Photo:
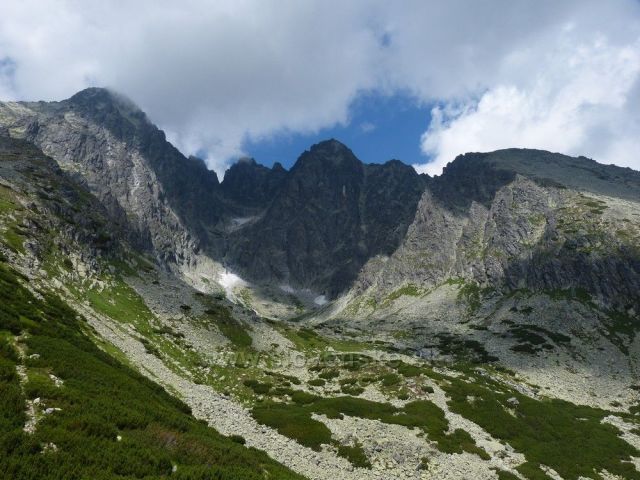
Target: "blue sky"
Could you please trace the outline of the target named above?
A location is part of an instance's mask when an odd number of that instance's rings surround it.
[[[389,96],[372,93],[358,96],[350,108],[350,119],[346,125],[337,125],[311,133],[280,133],[265,140],[254,142],[249,141],[244,143],[243,150],[261,164],[271,166],[277,161],[281,162],[286,169],[290,168],[303,151],[307,150],[312,145],[328,138],[335,138],[348,146],[360,160],[366,163],[383,163],[392,159],[398,159],[408,164],[424,163],[427,158],[420,148],[420,136],[427,128],[430,121],[430,108],[415,99],[403,94]]]

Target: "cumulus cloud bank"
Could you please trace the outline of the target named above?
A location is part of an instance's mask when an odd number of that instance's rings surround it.
[[[315,0],[234,0],[211,2],[204,0],[140,0],[136,2],[85,0],[5,0],[0,8],[0,96],[4,99],[62,99],[85,87],[99,84],[111,87],[133,98],[185,153],[206,152],[209,165],[221,174],[230,158],[240,155],[246,139],[257,140],[284,132],[309,132],[349,121],[349,107],[360,93],[407,94],[423,105],[433,105],[432,123],[419,141],[426,159],[417,169],[435,174],[458,153],[514,146],[534,147],[591,156],[597,160],[640,168],[640,22],[640,2],[633,0],[512,1],[508,0],[449,1]]]
[[[450,103],[432,108],[432,122],[422,137],[421,146],[423,151],[434,158],[431,162],[415,166],[418,171],[438,175],[444,166],[458,154],[469,151],[487,151],[511,147],[539,148],[576,155],[587,154],[604,163],[613,163],[638,169],[640,165],[640,131],[638,123],[640,119],[640,41],[621,47],[612,46],[603,38],[578,47],[562,48],[549,54],[541,71],[533,73],[531,78],[521,82],[502,83],[488,89],[477,100],[471,99],[458,104]]]

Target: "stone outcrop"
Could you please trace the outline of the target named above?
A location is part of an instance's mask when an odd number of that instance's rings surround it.
[[[241,231],[232,239],[229,256],[237,267],[250,278],[275,281],[315,289],[332,296],[338,293],[351,283],[366,260],[377,254],[391,254],[400,243],[413,216],[425,182],[412,168],[397,161],[392,161],[382,165],[365,165],[346,147],[338,141],[330,140],[313,146],[309,151],[303,153],[284,180],[280,189],[259,220]]]
[[[512,149],[486,154],[468,154],[457,158],[427,188],[418,206],[415,217],[400,248],[390,256],[373,261],[362,271],[354,288],[356,295],[366,291],[380,299],[407,283],[428,291],[447,281],[464,281],[505,294],[519,289],[573,296],[594,303],[602,308],[638,312],[640,279],[640,174],[628,169],[601,165],[584,158],[573,158],[541,151]]]

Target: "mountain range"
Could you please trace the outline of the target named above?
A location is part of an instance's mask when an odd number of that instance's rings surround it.
[[[486,153],[468,153],[451,160],[440,176],[421,175],[399,160],[366,165],[346,146],[333,138],[309,147],[287,171],[279,162],[268,168],[247,157],[230,166],[222,180],[200,158],[184,156],[131,100],[105,89],[90,88],[60,102],[0,102],[0,247],[6,301],[13,308],[0,325],[6,359],[18,373],[5,379],[25,414],[12,424],[15,446],[0,468],[18,478],[31,478],[14,452],[65,453],[72,464],[82,458],[73,435],[130,439],[128,446],[168,459],[150,470],[107,467],[94,461],[78,478],[108,469],[107,478],[165,478],[261,478],[264,471],[315,478],[640,478],[640,377],[640,171],[545,151],[513,148]],[[118,382],[133,382],[135,392],[162,385],[156,401],[166,416],[150,420],[136,407],[122,403],[119,416],[132,411],[148,420],[133,426],[98,409],[82,424],[70,399],[56,392],[57,384],[84,385],[76,403],[98,404],[96,378],[87,378],[55,357],[71,334],[85,353],[118,369],[108,374]],[[190,442],[217,459],[215,477],[203,455],[188,455],[175,445]],[[248,453],[245,444],[267,452],[240,473],[232,471]],[[194,421],[192,416],[203,419],[226,438]],[[49,314],[55,301],[65,305],[63,313]],[[109,453],[112,462],[129,453],[115,449]],[[58,320],[66,326],[58,332],[47,327]],[[304,357],[304,365],[277,360]],[[39,311],[21,315],[27,303]],[[22,290],[20,305],[10,292]]]

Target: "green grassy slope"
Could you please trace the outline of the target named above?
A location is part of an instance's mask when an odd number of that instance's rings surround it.
[[[223,436],[192,417],[188,407],[156,385],[97,348],[83,332],[88,327],[73,311],[56,297],[42,291],[42,298],[37,298],[22,285],[26,280],[19,277],[7,264],[0,261],[0,477],[16,479],[98,479],[169,478],[184,479],[293,479],[302,478],[278,464],[259,451],[242,446],[239,442]],[[27,400],[40,399],[36,408],[38,421],[34,434],[24,433]],[[17,365],[26,373],[26,380],[21,380],[16,370]],[[46,415],[45,408],[61,409]],[[57,387],[55,377],[65,382]]]

